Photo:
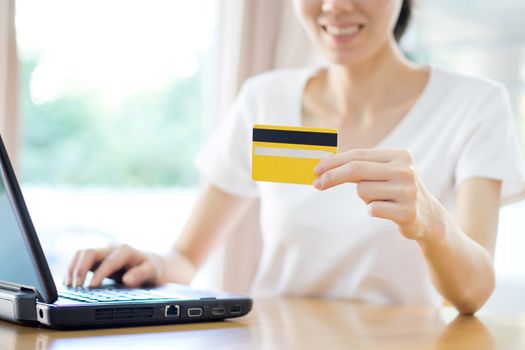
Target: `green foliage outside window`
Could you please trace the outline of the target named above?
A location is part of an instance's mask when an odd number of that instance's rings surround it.
[[[195,184],[198,178],[192,161],[199,147],[202,108],[201,99],[201,77],[199,72],[186,79],[181,79],[166,88],[153,91],[142,91],[126,98],[116,106],[110,104],[96,91],[67,92],[50,103],[36,104],[31,100],[29,89],[31,75],[38,63],[36,59],[24,59],[20,61],[21,71],[21,171],[24,182],[42,184],[124,186],[182,186]]]

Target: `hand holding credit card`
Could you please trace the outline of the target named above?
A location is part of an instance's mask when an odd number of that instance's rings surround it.
[[[255,124],[253,128],[252,149],[252,179],[258,181],[264,181],[311,185],[317,177],[314,170],[319,161],[329,155],[337,152],[337,130],[333,129],[311,128],[286,126],[264,125]]]

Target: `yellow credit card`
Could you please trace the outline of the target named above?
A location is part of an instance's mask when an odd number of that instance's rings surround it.
[[[337,151],[337,130],[333,129],[310,128],[286,126],[262,125],[255,124],[253,128],[252,149],[252,180],[301,184],[312,184],[316,178],[314,170],[320,160]]]

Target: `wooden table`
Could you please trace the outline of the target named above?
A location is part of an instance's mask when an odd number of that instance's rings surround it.
[[[408,306],[381,306],[329,300],[280,298],[280,299],[256,299],[253,311],[247,316],[234,321],[165,326],[157,326],[79,331],[58,331],[40,328],[23,327],[0,321],[0,350],[115,349],[216,349],[349,349],[474,349],[478,350],[499,349],[525,349],[525,315],[501,314],[481,311],[476,317],[459,316],[452,308],[436,309]]]

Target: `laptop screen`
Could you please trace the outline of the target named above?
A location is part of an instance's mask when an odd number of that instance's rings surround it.
[[[29,249],[25,241],[23,232],[20,228],[6,191],[3,177],[0,182],[0,276],[0,280],[30,287],[36,287],[40,292],[44,288],[40,283]]]

